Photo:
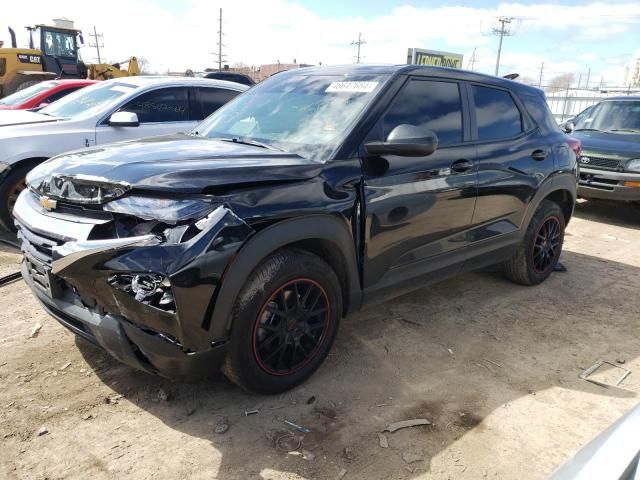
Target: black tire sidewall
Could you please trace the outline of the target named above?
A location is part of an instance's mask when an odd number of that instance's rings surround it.
[[[275,253],[254,270],[238,297],[234,311],[228,358],[231,364],[233,381],[250,391],[261,393],[278,393],[289,389],[305,380],[321,365],[330,350],[338,330],[338,326],[342,311],[342,302],[340,284],[333,270],[320,258],[305,251],[286,249]],[[275,291],[285,284],[299,278],[307,278],[321,285],[326,292],[329,303],[329,324],[319,349],[312,359],[297,371],[287,375],[271,375],[260,367],[253,353],[253,339],[255,322],[265,303]]]
[[[29,171],[37,165],[35,162],[34,164],[20,165],[13,167],[6,177],[2,181],[0,184],[0,223],[12,232],[16,230],[11,212],[8,209],[8,204],[9,194],[18,183],[24,180]]]
[[[565,230],[565,222],[562,210],[556,203],[546,200],[544,200],[532,218],[526,233],[524,245],[524,256],[526,260],[526,268],[528,277],[531,284],[539,284],[549,277],[562,252]],[[542,225],[549,217],[555,217],[559,223],[560,229],[559,250],[558,255],[554,264],[544,272],[536,272],[533,267],[533,254],[535,238]]]

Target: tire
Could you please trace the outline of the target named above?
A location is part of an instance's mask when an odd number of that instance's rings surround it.
[[[37,165],[33,163],[22,164],[13,168],[0,184],[0,223],[8,230],[12,232],[16,231],[12,214],[11,213],[20,192],[26,188],[25,179],[28,172]]]
[[[248,278],[235,303],[228,355],[222,370],[231,381],[250,392],[272,394],[283,392],[306,380],[321,364],[326,357],[335,338],[342,313],[342,298],[340,284],[336,274],[327,263],[317,256],[302,250],[286,248],[275,252],[260,263]]]
[[[565,229],[565,222],[562,210],[558,204],[549,200],[543,200],[530,221],[522,243],[518,248],[513,258],[504,263],[504,273],[506,277],[516,283],[523,285],[537,285],[547,279],[551,274],[561,255]]]

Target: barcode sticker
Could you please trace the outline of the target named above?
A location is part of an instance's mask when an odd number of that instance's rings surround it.
[[[331,93],[345,92],[352,93],[369,93],[373,91],[377,86],[379,82],[367,82],[346,81],[342,82],[332,82],[326,90],[326,92]]]

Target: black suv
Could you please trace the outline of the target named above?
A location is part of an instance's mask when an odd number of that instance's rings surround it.
[[[589,108],[563,125],[565,131],[581,141],[582,151],[580,159],[580,173],[578,194],[583,197],[627,201],[640,201],[640,96],[627,96],[609,98]]]
[[[561,253],[565,227],[571,217],[576,195],[576,157],[538,90],[507,80],[465,71],[430,67],[358,66],[295,69],[273,77],[241,95],[204,121],[195,132],[99,147],[57,156],[33,170],[14,210],[24,255],[22,270],[26,282],[48,312],[76,334],[99,345],[128,365],[173,378],[214,373],[221,367],[230,379],[248,390],[264,392],[282,392],[308,377],[326,357],[343,316],[363,306],[471,269],[502,262],[507,277],[523,285],[539,284],[550,275]]]

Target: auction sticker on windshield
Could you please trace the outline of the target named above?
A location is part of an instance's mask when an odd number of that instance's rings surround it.
[[[109,90],[124,93],[128,93],[134,90],[136,88],[135,87],[123,85],[115,85]]]
[[[326,90],[326,92],[335,93],[339,92],[360,93],[370,93],[375,89],[379,82],[351,81],[344,81],[342,82],[332,82]]]

